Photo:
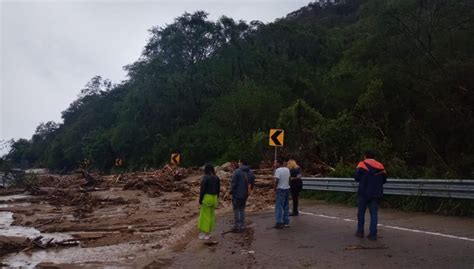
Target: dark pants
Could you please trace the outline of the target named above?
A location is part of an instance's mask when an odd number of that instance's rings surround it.
[[[374,237],[378,236],[377,235],[378,214],[379,198],[367,198],[360,196],[358,198],[358,216],[357,233],[364,234],[365,215],[366,209],[368,206],[370,214],[370,219],[369,236]]]
[[[289,224],[289,189],[277,189],[276,198],[275,210],[276,224]]]
[[[293,210],[293,214],[297,214],[299,213],[298,208],[299,197],[300,189],[298,188],[291,188],[290,190],[292,198]]]
[[[234,229],[240,230],[245,228],[245,215],[246,199],[233,198],[232,201],[234,216]]]

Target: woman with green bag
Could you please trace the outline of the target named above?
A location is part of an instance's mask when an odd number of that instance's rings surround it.
[[[215,223],[215,210],[218,204],[218,198],[220,190],[220,180],[215,174],[214,168],[212,164],[207,164],[204,169],[204,175],[201,184],[199,202],[201,206],[200,209],[200,213],[198,221],[199,235],[199,239],[204,240],[208,240],[210,237],[210,232],[214,229]]]

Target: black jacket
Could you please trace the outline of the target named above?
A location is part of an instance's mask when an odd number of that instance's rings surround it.
[[[213,175],[204,175],[203,179],[202,179],[200,191],[199,203],[201,204],[205,194],[208,194],[219,195],[220,189],[220,180],[217,176]]]
[[[360,162],[356,170],[354,177],[357,182],[359,182],[358,195],[367,198],[383,198],[383,186],[387,181],[387,175],[385,170],[383,164],[380,163],[373,159],[367,159],[362,162]]]
[[[299,166],[298,168],[292,169],[290,169],[290,176],[295,179],[290,179],[290,189],[293,191],[298,191],[302,190],[302,184],[301,173],[301,169]],[[296,177],[298,178],[295,178]]]

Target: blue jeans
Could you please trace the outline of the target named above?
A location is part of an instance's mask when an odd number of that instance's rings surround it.
[[[366,209],[368,206],[370,214],[370,219],[369,236],[376,237],[377,235],[378,214],[379,198],[367,198],[360,196],[358,198],[358,216],[357,233],[364,234],[365,215]]]
[[[245,228],[245,215],[246,199],[243,199],[233,198],[232,201],[234,216],[234,229],[241,230]]]
[[[276,220],[276,224],[289,224],[289,189],[277,189],[276,195],[275,214]]]

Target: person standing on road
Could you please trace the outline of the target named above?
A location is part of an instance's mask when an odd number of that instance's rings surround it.
[[[255,177],[253,173],[250,169],[246,160],[241,159],[239,162],[239,168],[235,170],[232,179],[231,184],[231,188],[232,202],[234,214],[234,226],[232,231],[238,233],[244,231],[245,227],[245,211],[246,203],[247,199],[253,190],[255,182]]]
[[[355,181],[359,182],[358,191],[358,220],[356,236],[363,238],[364,236],[364,225],[366,208],[369,207],[370,217],[370,223],[368,239],[373,240],[377,240],[378,209],[380,201],[383,196],[383,186],[387,181],[387,175],[383,164],[375,160],[375,152],[368,150],[365,154],[365,160],[359,163],[356,169],[354,177]]]
[[[287,166],[286,162],[280,158],[276,161],[275,166],[276,168],[274,178],[275,178],[274,185],[274,190],[276,193],[275,208],[275,212],[276,224],[273,228],[280,229],[285,227],[289,227],[289,191],[290,187],[289,183],[290,177],[290,171]]]
[[[299,215],[298,206],[299,198],[299,194],[302,189],[301,170],[301,169],[298,165],[294,159],[290,159],[287,166],[290,170],[290,190],[292,198],[293,209],[291,214],[289,215],[292,216],[297,216]]]
[[[201,184],[199,201],[200,207],[200,213],[198,221],[198,227],[200,232],[199,239],[204,240],[208,240],[210,237],[210,232],[214,229],[215,225],[215,210],[218,204],[218,198],[220,191],[220,179],[215,175],[215,171],[213,165],[207,164],[204,169],[204,175]]]

